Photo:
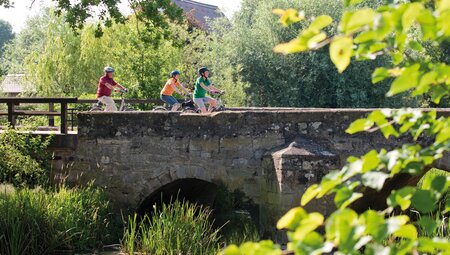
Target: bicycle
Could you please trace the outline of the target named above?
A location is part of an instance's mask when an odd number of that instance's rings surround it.
[[[126,103],[125,100],[124,94],[128,92],[128,90],[120,90],[119,93],[120,93],[121,101],[118,111],[134,111],[134,109],[129,105],[131,104]],[[96,103],[92,104],[91,109],[88,111],[104,111],[103,107],[104,105],[100,100]]]
[[[195,105],[192,99],[191,100],[191,95],[186,95],[183,102],[181,102],[181,108],[180,108],[182,112],[190,112],[195,113],[199,111]],[[172,107],[166,103],[162,106],[157,106],[151,111],[171,111]]]
[[[226,110],[225,106],[222,101],[221,98],[225,93],[225,91],[220,91],[222,92],[214,92],[210,94],[211,96],[212,97],[217,100],[217,105],[213,108],[212,112],[217,112]],[[186,109],[184,107],[182,111],[186,113],[201,113],[201,111],[194,103],[194,107],[193,107]]]

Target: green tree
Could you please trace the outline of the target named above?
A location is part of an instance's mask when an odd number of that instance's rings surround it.
[[[383,210],[367,210],[359,214],[350,207],[354,202],[364,198],[363,191],[367,189],[381,190],[387,181],[403,175],[423,175],[433,162],[443,157],[443,153],[450,151],[450,117],[438,116],[436,111],[423,112],[417,109],[405,109],[391,110],[375,110],[366,117],[352,123],[346,131],[350,134],[367,131],[379,131],[387,138],[410,137],[412,141],[392,150],[371,151],[361,157],[351,157],[342,169],[330,172],[319,183],[308,188],[302,196],[299,207],[293,208],[278,221],[277,228],[287,230],[289,239],[287,250],[282,253],[309,254],[449,254],[450,246],[449,236],[430,236],[426,234],[438,232],[437,220],[425,215],[434,212],[444,221],[443,228],[448,228],[447,218],[450,211],[450,199],[447,194],[450,186],[450,177],[440,175],[427,175],[420,186],[405,186],[391,192],[386,200],[387,208]],[[372,75],[373,84],[389,78],[392,82],[387,97],[408,92],[414,97],[428,92],[434,103],[438,103],[450,94],[450,65],[432,58],[424,59],[412,57],[411,51],[423,51],[425,41],[440,43],[450,39],[450,0],[433,1],[395,1],[375,9],[359,6],[355,6],[344,12],[339,21],[339,28],[336,34],[329,35],[324,29],[333,23],[333,18],[327,15],[317,16],[313,19],[307,19],[308,26],[293,40],[276,46],[274,50],[285,54],[318,49],[329,45],[330,57],[340,74],[348,69],[353,57],[357,60],[371,60],[383,54],[391,59],[391,65],[377,68]],[[250,254],[282,254],[281,249],[268,240],[257,243],[245,243],[239,247],[232,245],[222,252],[227,255]],[[334,202],[337,209],[326,219],[319,213],[308,213],[303,207],[313,199],[319,199],[327,195],[334,195]],[[278,9],[273,11],[280,15],[282,24],[288,25],[304,19],[303,15],[294,9]],[[424,216],[417,219],[396,214],[395,210],[405,211],[412,207]],[[410,34],[415,28],[420,30],[420,41]],[[345,5],[357,5],[361,0],[346,0]],[[423,144],[418,142],[419,137],[428,141]],[[318,227],[324,227],[324,235],[318,231]]]
[[[330,107],[368,107],[417,105],[419,100],[414,100],[407,96],[385,99],[384,95],[389,87],[388,82],[384,82],[382,86],[372,87],[370,75],[377,66],[386,64],[390,61],[386,58],[381,58],[371,62],[352,64],[342,76],[333,71],[335,67],[328,57],[327,49],[320,49],[314,52],[308,52],[298,56],[289,55],[283,56],[273,52],[273,45],[294,38],[299,29],[305,28],[305,24],[298,24],[285,28],[275,23],[277,17],[266,14],[277,8],[285,8],[289,7],[300,8],[309,16],[317,16],[324,12],[334,18],[339,17],[345,9],[338,1],[319,0],[321,1],[304,0],[300,1],[286,0],[279,1],[273,0],[266,1],[244,0],[241,9],[236,15],[230,26],[222,26],[219,32],[222,38],[220,62],[223,58],[225,62],[235,66],[241,66],[239,73],[243,81],[251,85],[246,90],[251,105],[262,106]],[[326,30],[331,34],[336,34],[338,23],[332,23]]]
[[[10,41],[14,38],[14,32],[13,34],[11,23],[10,25],[7,21],[1,20],[0,21],[0,57],[2,54],[4,45]]]

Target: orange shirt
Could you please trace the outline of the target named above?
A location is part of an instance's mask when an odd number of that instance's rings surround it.
[[[172,95],[174,91],[173,87],[170,85],[173,84],[178,87],[181,87],[181,84],[174,78],[170,78],[166,83],[160,94],[162,95],[171,96],[173,96]]]

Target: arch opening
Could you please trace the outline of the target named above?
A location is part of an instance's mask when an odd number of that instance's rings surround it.
[[[259,233],[260,229],[259,222],[259,207],[252,200],[247,198],[243,193],[236,190],[231,192],[222,184],[216,184],[198,179],[191,178],[187,178],[174,181],[161,187],[148,196],[141,204],[138,208],[137,212],[139,216],[150,215],[154,214],[154,207],[160,208],[162,204],[169,204],[176,199],[185,201],[208,207],[211,211],[211,218],[216,228],[220,228],[221,234],[227,238],[227,236],[237,236],[234,232],[241,228],[245,225],[247,231],[251,232],[253,238],[259,239]],[[244,234],[248,237],[249,233]]]

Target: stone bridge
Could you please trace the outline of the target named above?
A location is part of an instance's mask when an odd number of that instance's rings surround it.
[[[247,200],[255,205],[262,233],[273,235],[276,220],[290,208],[299,205],[300,197],[307,187],[319,181],[328,171],[342,166],[349,155],[360,155],[372,149],[394,146],[398,141],[387,142],[379,133],[350,135],[346,134],[345,130],[352,121],[368,114],[369,109],[263,109],[243,109],[235,111],[223,112],[207,115],[158,112],[82,113],[78,115],[79,125],[77,146],[73,158],[58,158],[64,162],[73,161],[67,169],[69,182],[85,183],[95,180],[95,184],[105,188],[116,208],[130,212],[147,210],[161,198],[161,193],[176,195],[180,191],[180,196],[208,205],[214,204],[217,187],[224,187],[228,190],[241,192]],[[310,209],[328,213],[334,206],[326,199],[311,204]],[[442,111],[446,116],[450,112]]]

